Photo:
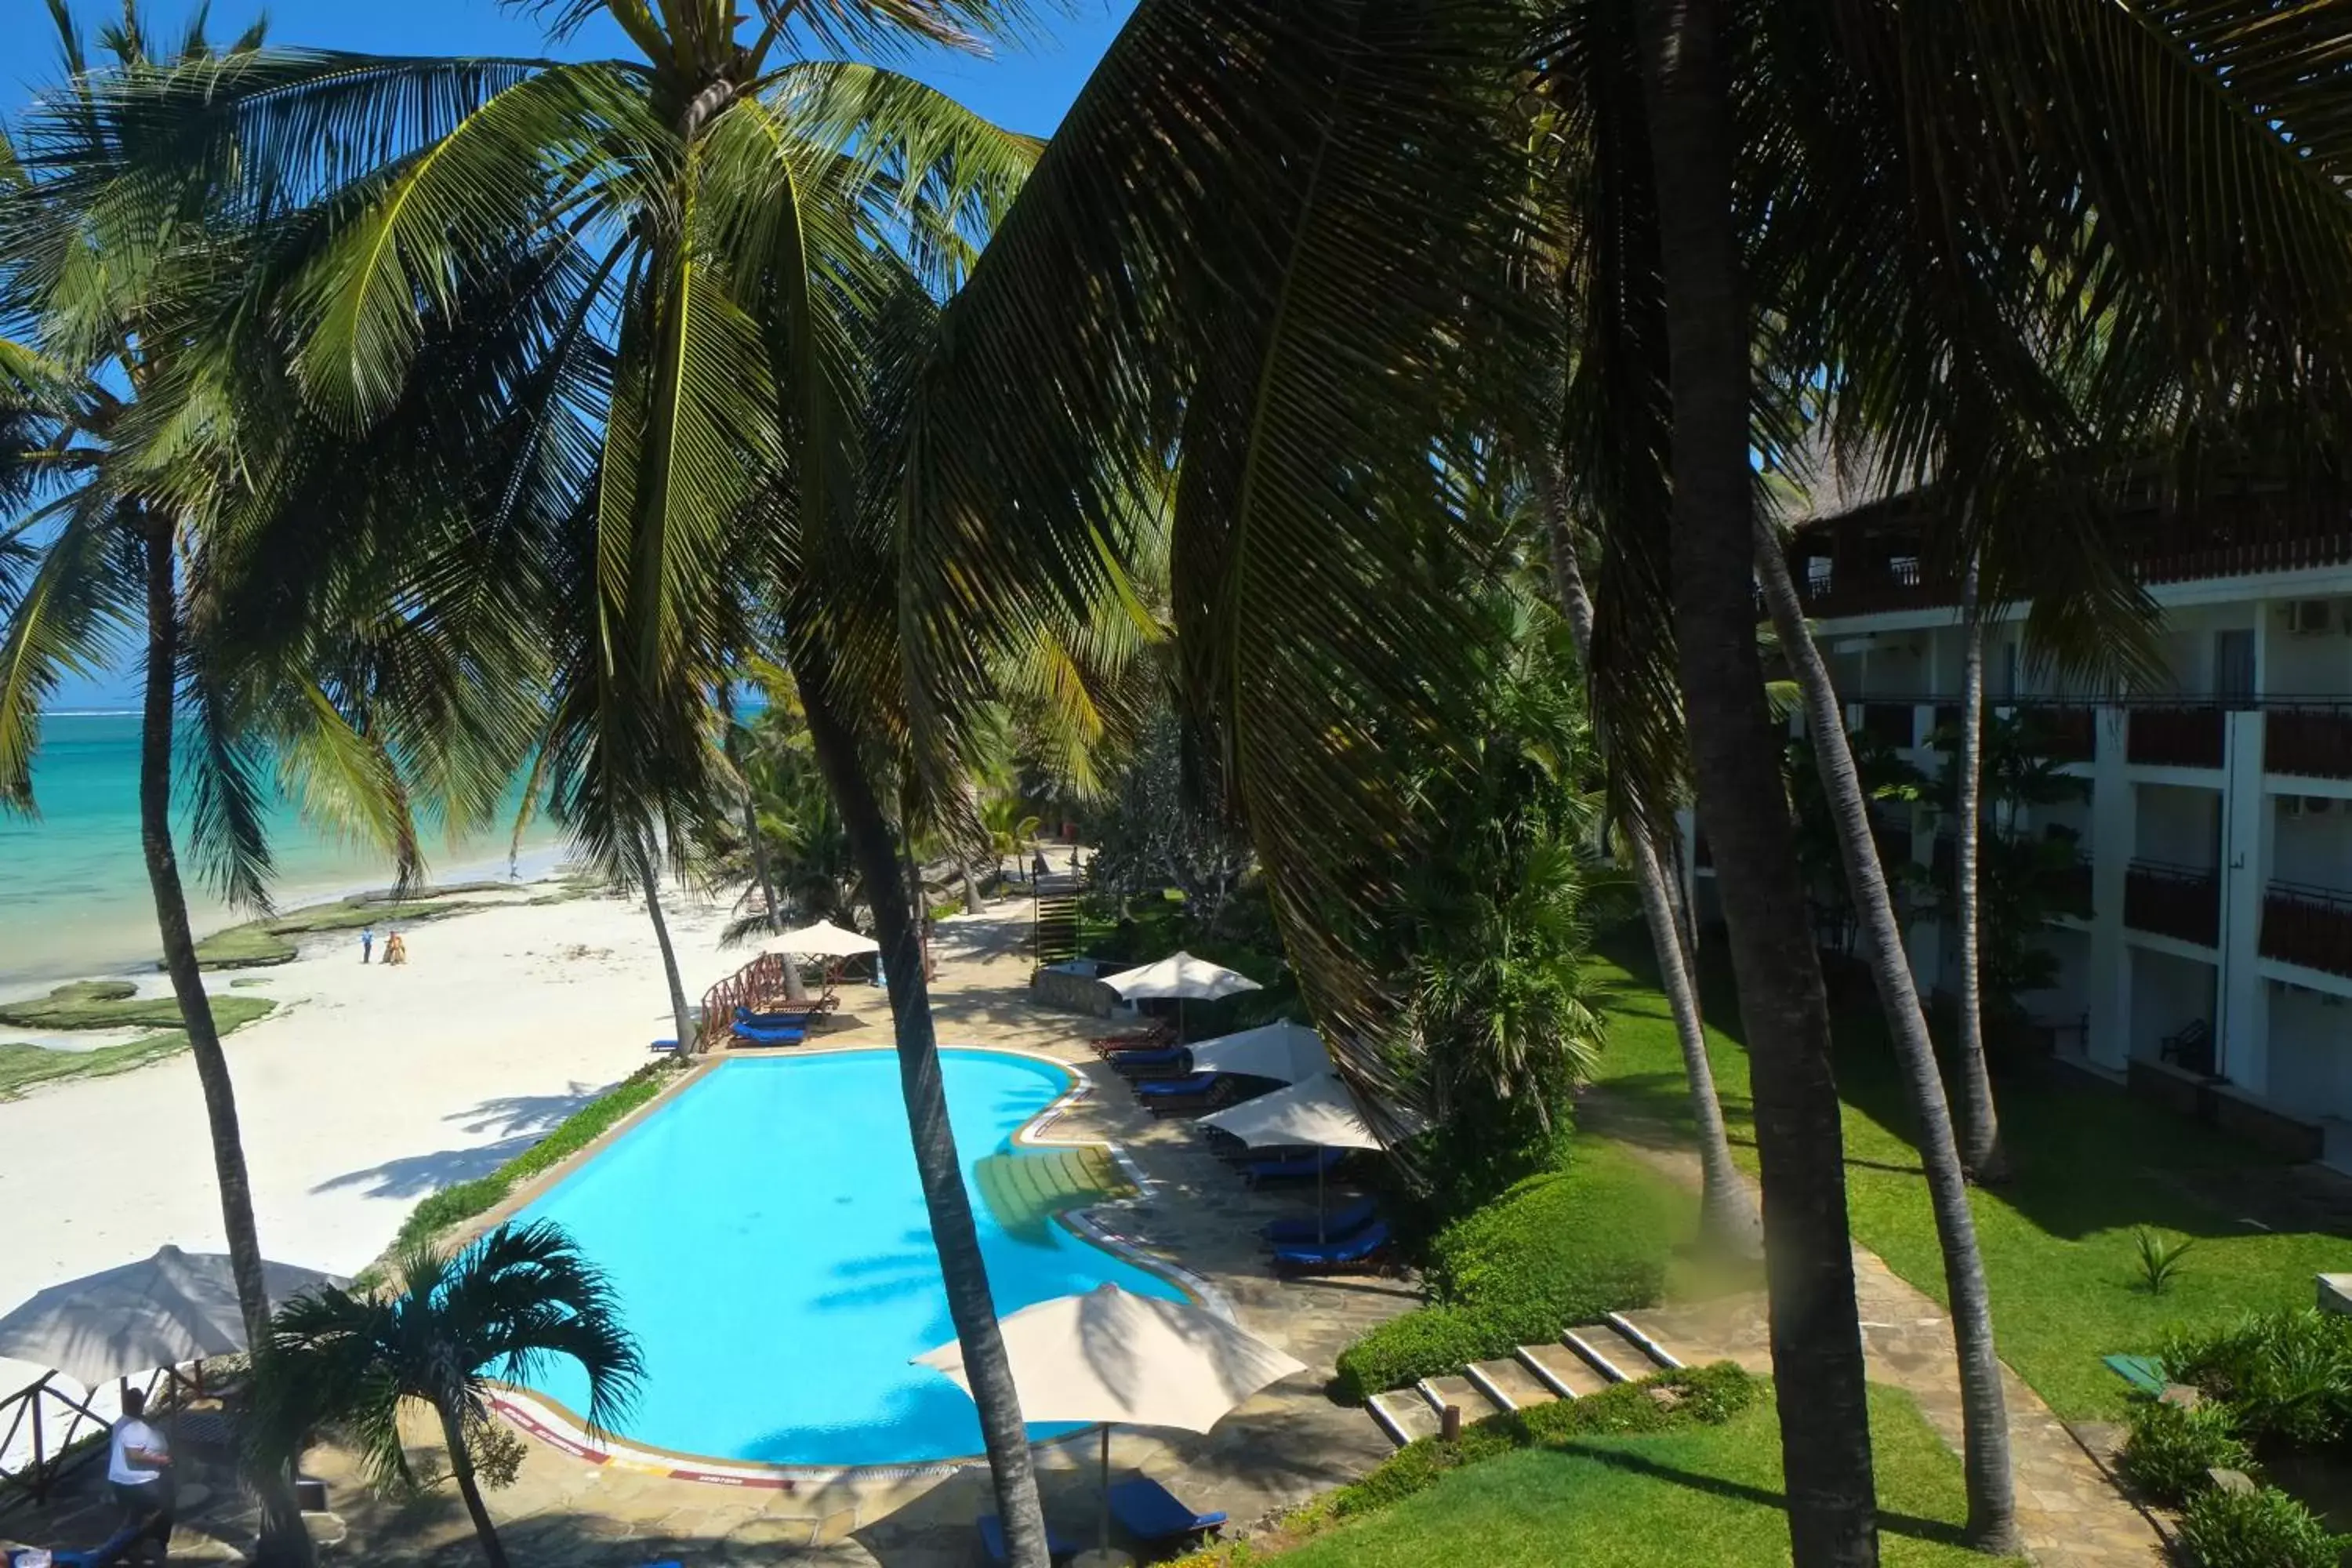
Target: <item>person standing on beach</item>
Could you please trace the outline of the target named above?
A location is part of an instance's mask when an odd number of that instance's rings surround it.
[[[127,1386],[121,1395],[122,1415],[110,1431],[107,1477],[115,1501],[123,1511],[125,1524],[142,1524],[138,1541],[154,1545],[167,1557],[173,1521],[174,1501],[169,1447],[162,1434],[144,1420],[145,1392]]]
[[[360,938],[362,947],[363,966],[370,963],[374,941],[374,933],[372,927],[362,928]]]

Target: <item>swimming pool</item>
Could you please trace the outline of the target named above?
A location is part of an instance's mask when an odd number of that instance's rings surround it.
[[[974,1455],[982,1447],[973,1405],[960,1387],[908,1359],[954,1337],[909,1143],[894,1053],[866,1050],[723,1061],[525,1210],[522,1218],[561,1223],[612,1279],[647,1366],[644,1393],[618,1435],[635,1444],[684,1455],[776,1465],[901,1464]],[[1052,1224],[1002,1224],[976,1191],[973,1169],[1071,1087],[1072,1074],[1046,1061],[980,1049],[941,1051],[950,1116],[999,1312],[1112,1281],[1136,1293],[1180,1297],[1173,1284]],[[572,1413],[585,1410],[586,1380],[566,1362],[542,1372],[535,1389]],[[1036,1437],[1069,1429],[1036,1426]]]

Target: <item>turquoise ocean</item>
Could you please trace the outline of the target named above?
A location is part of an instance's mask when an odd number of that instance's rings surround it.
[[[137,792],[140,720],[135,713],[47,714],[33,772],[37,818],[0,814],[0,994],[20,992],[42,983],[151,968],[158,957],[153,909],[140,843]],[[272,816],[273,896],[279,910],[387,885],[393,874],[387,858],[312,828],[285,802],[278,803]],[[508,837],[502,831],[470,842],[427,844],[428,874],[440,883],[509,875]],[[198,936],[249,918],[229,910],[207,887],[182,831],[181,867]],[[543,823],[525,841],[520,869],[524,876],[544,873],[555,861],[556,833]]]

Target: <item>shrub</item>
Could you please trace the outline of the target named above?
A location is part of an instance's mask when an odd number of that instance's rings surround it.
[[[2275,1438],[2296,1447],[2320,1447],[2352,1434],[2352,1319],[2305,1309],[2248,1314],[2223,1329],[2174,1337],[2160,1356],[2169,1376],[2236,1406],[2239,1429],[2253,1439]]]
[[[2277,1488],[2263,1487],[2245,1493],[2210,1487],[2191,1499],[2182,1519],[2182,1535],[2204,1568],[2336,1568],[2352,1538],[2334,1536],[2308,1509]]]
[[[2237,1434],[2235,1414],[2228,1405],[2210,1402],[2191,1409],[2158,1401],[2137,1405],[2130,1414],[2130,1436],[2122,1455],[2123,1470],[2133,1482],[2160,1500],[2174,1505],[2206,1485],[2206,1471],[2216,1467],[2244,1470],[2252,1465],[2252,1451]]]
[[[2162,1294],[2168,1289],[2188,1254],[2196,1245],[2192,1239],[2170,1237],[2145,1226],[2134,1229],[2135,1254],[2140,1287],[2152,1294]]]
[[[1333,1394],[1344,1403],[1361,1404],[1377,1393],[1408,1384],[1421,1378],[1454,1371],[1469,1362],[1508,1353],[1517,1342],[1504,1321],[1470,1310],[1439,1306],[1412,1310],[1368,1331],[1339,1356]]]

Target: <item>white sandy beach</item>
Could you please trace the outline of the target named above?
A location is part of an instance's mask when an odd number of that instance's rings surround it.
[[[550,889],[528,885],[467,913],[405,929],[411,961],[404,969],[361,964],[356,932],[324,938],[287,965],[209,976],[222,995],[234,977],[257,978],[280,1010],[227,1038],[263,1252],[275,1259],[349,1274],[375,1258],[422,1195],[490,1171],[647,1058],[649,1040],[674,1033],[657,949],[641,905],[608,896],[527,907],[520,900]],[[225,1249],[203,1100],[191,1059],[184,1055],[116,1077],[59,1083],[0,1106],[0,1313],[45,1287],[148,1256],[166,1242],[202,1252]],[[716,946],[725,911],[672,890],[665,903],[690,1001],[751,955]],[[20,1387],[41,1371],[0,1360],[0,1393]],[[142,990],[165,992],[159,975]]]

